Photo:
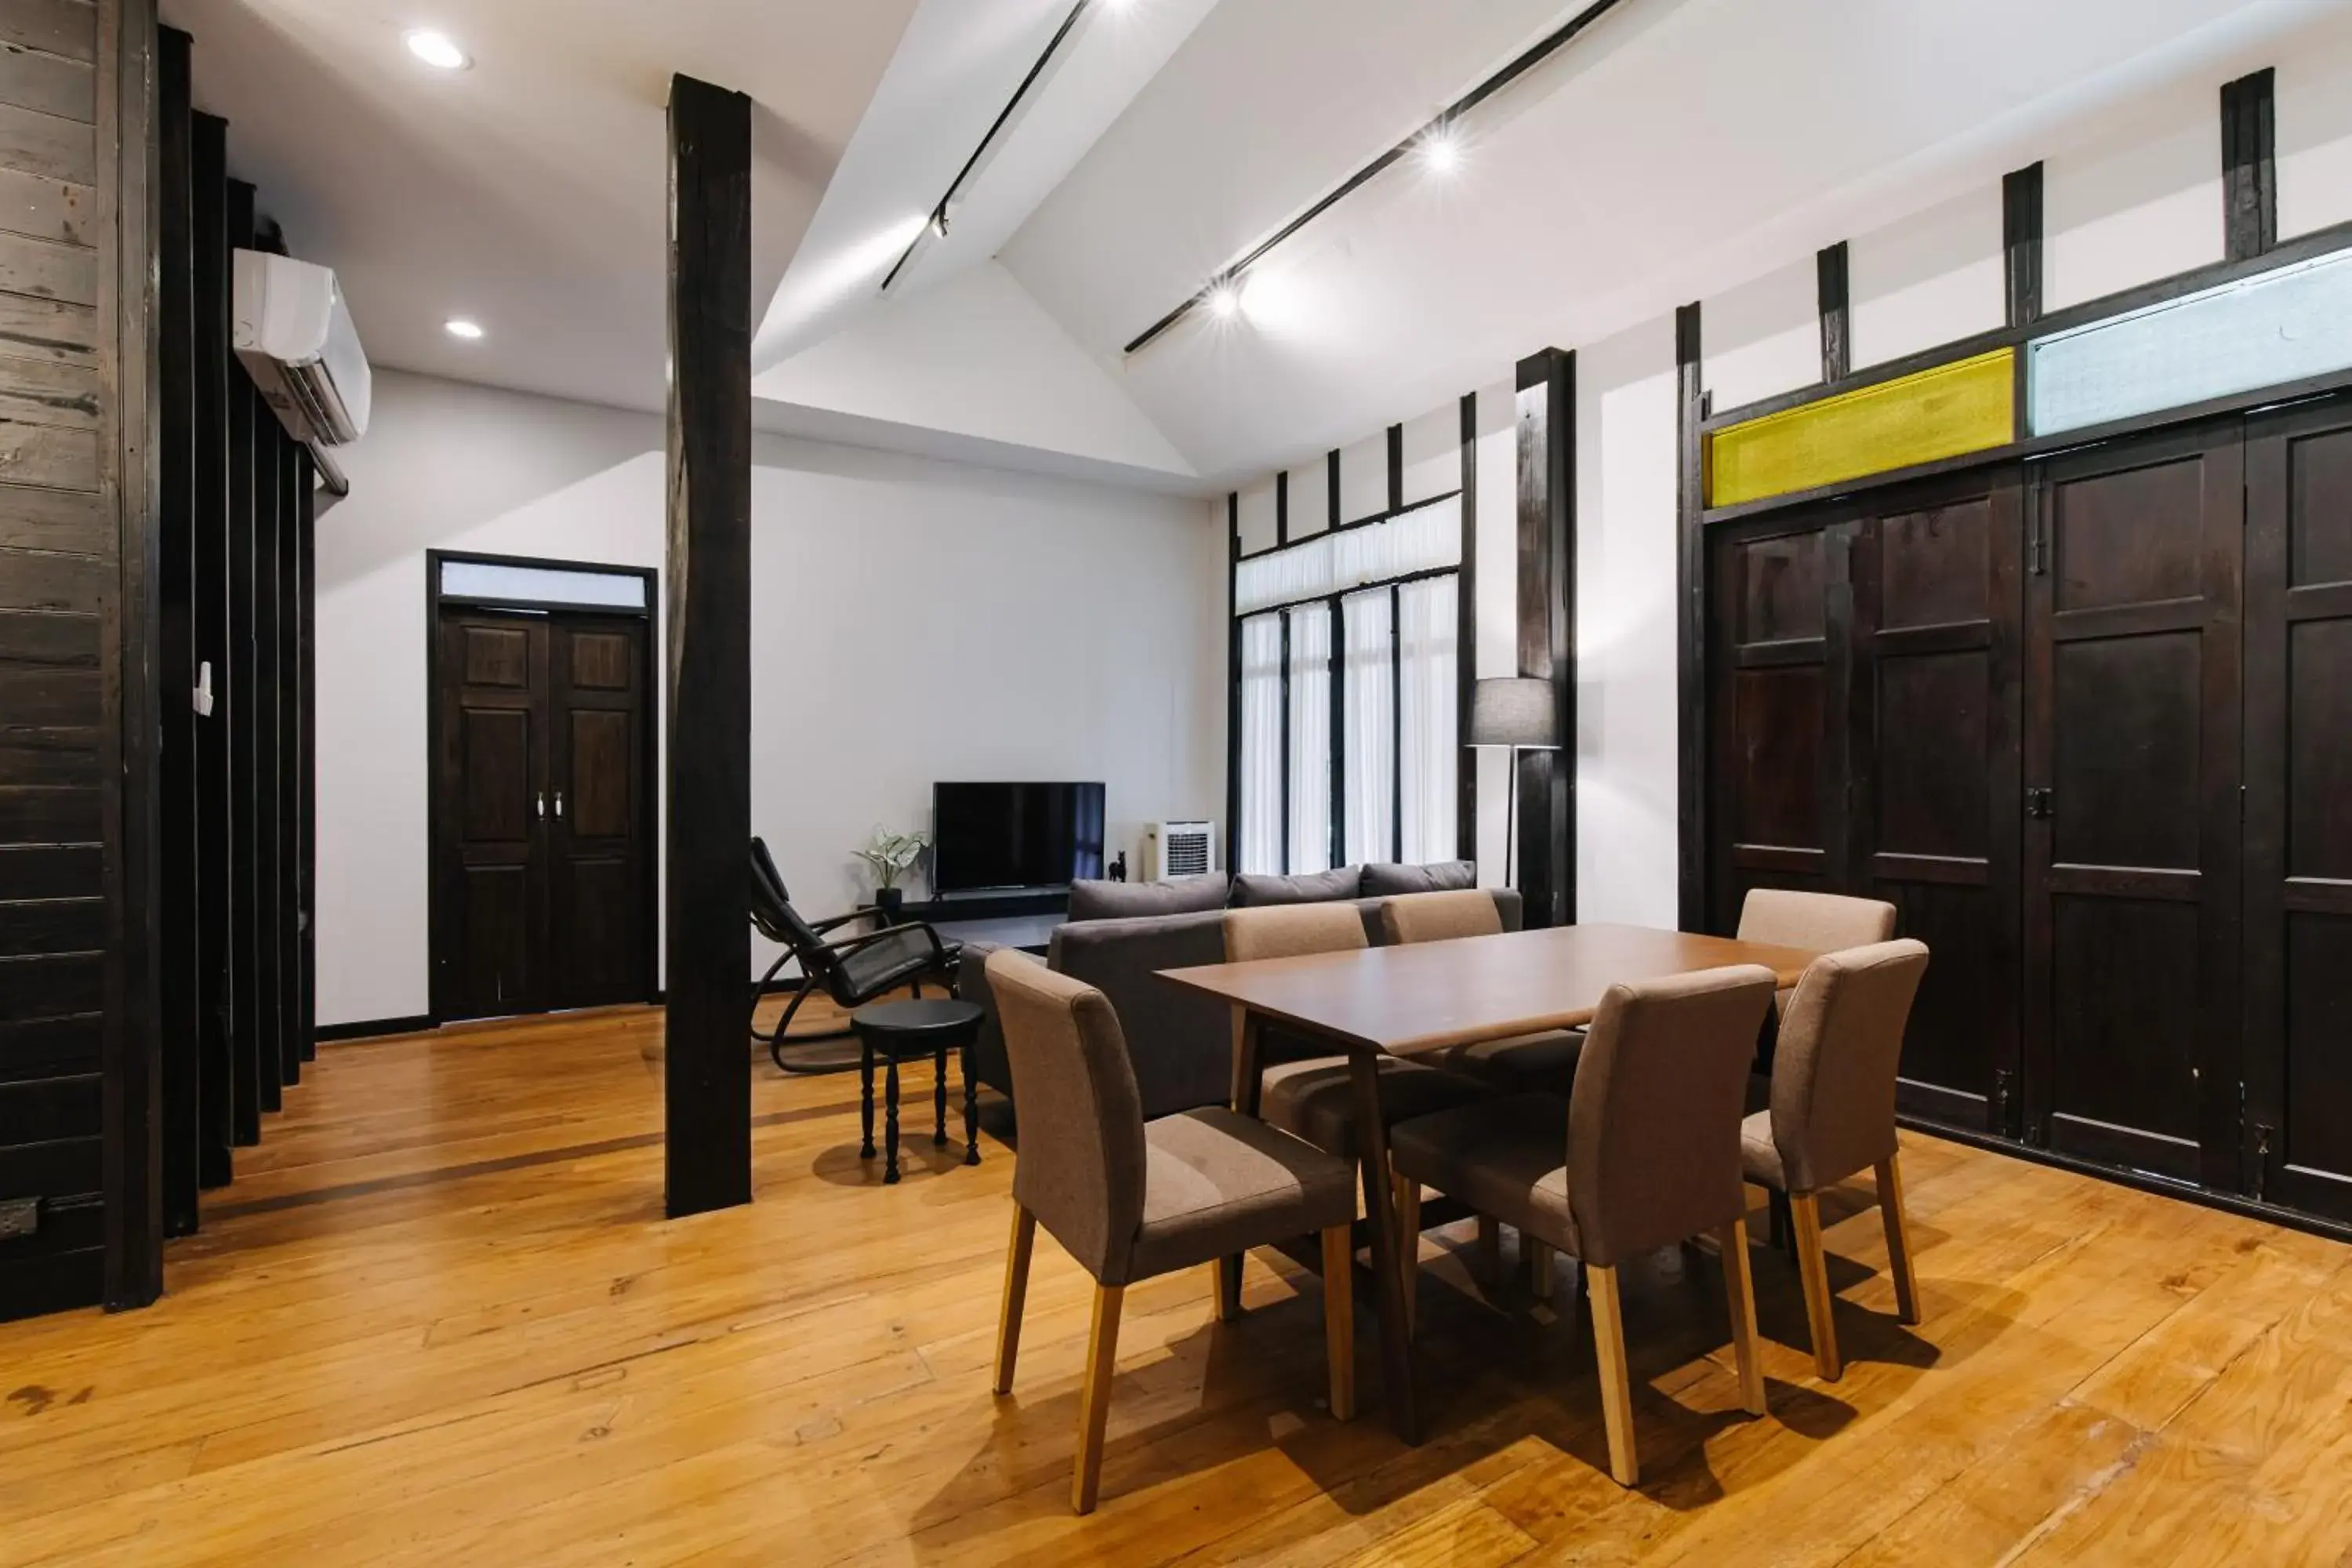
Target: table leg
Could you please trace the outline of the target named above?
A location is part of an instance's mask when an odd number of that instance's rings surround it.
[[[968,1166],[980,1164],[981,1161],[977,1147],[977,1093],[972,1061],[972,1046],[968,1043],[961,1047],[961,1058],[964,1096],[964,1121],[967,1147],[963,1163]]]
[[[898,1158],[899,1132],[899,1088],[898,1059],[895,1054],[888,1054],[887,1069],[886,1143],[887,1157],[885,1184],[897,1184],[900,1179]]]
[[[861,1115],[862,1119],[861,1158],[871,1159],[877,1152],[874,1141],[874,1053],[870,1044],[861,1043]]]
[[[945,1147],[949,1142],[947,1134],[947,1048],[942,1046],[935,1052],[935,1131],[933,1142],[935,1147]]]
[[[1234,1033],[1233,1109],[1239,1114],[1258,1117],[1262,1080],[1263,1021],[1260,1016],[1236,1006]],[[1244,1257],[1236,1254],[1226,1257],[1215,1272],[1218,1295],[1217,1309],[1220,1321],[1233,1321],[1239,1318]]]
[[[1412,1445],[1419,1442],[1419,1415],[1410,1331],[1407,1323],[1393,1189],[1389,1172],[1388,1142],[1380,1107],[1378,1052],[1360,1049],[1349,1052],[1361,1183],[1370,1236],[1382,1356],[1383,1382],[1391,1426],[1402,1441]]]

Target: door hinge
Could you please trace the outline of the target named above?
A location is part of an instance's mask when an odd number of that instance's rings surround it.
[[[2053,792],[2050,786],[2032,786],[2025,791],[2025,806],[2028,816],[2036,819],[2049,819],[2053,814]]]
[[[2011,1122],[2011,1107],[2012,1074],[2007,1068],[1996,1068],[1994,1071],[1992,1115],[1989,1130],[2003,1135],[2010,1135]]]
[[[2258,1202],[2267,1201],[2265,1194],[2268,1164],[2274,1129],[2268,1124],[2255,1124],[2253,1198]]]

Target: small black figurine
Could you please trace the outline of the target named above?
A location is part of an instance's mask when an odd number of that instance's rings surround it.
[[[1127,857],[1122,849],[1110,865],[1108,874],[1109,881],[1123,882],[1127,880]]]

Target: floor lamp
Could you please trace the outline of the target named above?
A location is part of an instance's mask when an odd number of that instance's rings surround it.
[[[1552,682],[1542,678],[1514,678],[1480,679],[1474,685],[1467,744],[1475,748],[1507,748],[1509,755],[1507,808],[1506,887],[1516,888],[1516,792],[1518,755],[1522,751],[1560,749],[1556,724],[1556,698]]]

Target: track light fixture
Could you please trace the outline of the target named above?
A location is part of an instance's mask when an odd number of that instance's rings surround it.
[[[1181,302],[1125,345],[1124,353],[1135,354],[1198,308],[1206,308],[1223,320],[1240,306],[1237,290],[1250,268],[1349,195],[1410,154],[1432,174],[1444,175],[1458,168],[1462,153],[1460,124],[1465,115],[1552,56],[1619,4],[1620,0],[1594,1],[1446,107],[1414,132],[1368,163],[1265,239],[1221,269],[1209,285]],[[1218,305],[1221,291],[1234,294],[1231,309]]]

